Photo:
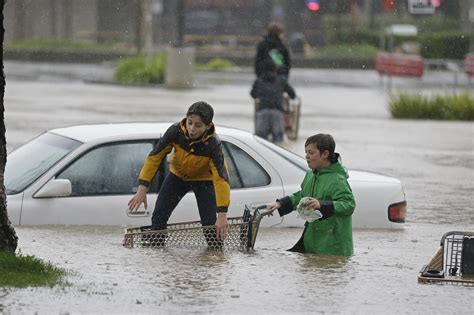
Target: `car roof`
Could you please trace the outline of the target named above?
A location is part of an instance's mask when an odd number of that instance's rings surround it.
[[[117,123],[95,124],[91,124],[77,125],[53,129],[48,132],[64,136],[85,143],[111,137],[124,137],[136,135],[158,136],[164,133],[173,122],[159,122],[155,123],[145,122],[135,122],[131,123]],[[216,132],[218,135],[237,136],[240,138],[250,138],[254,136],[250,132],[234,128],[222,126],[216,126]]]

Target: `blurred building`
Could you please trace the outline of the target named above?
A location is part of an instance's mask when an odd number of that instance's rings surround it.
[[[6,2],[4,10],[6,35],[5,40],[60,38],[78,40],[84,39],[100,41],[112,40],[117,41],[133,41],[137,29],[138,5],[139,0],[14,0]],[[177,35],[178,2],[183,1],[184,28],[185,34],[194,35],[252,35],[261,34],[266,25],[269,21],[272,1],[264,0],[152,0],[150,8],[153,18],[154,44],[168,43],[175,40]]]
[[[198,45],[224,45],[237,47],[254,45],[265,32],[266,26],[270,21],[278,21],[285,25],[287,39],[295,38],[307,40],[312,46],[324,46],[326,39],[322,16],[329,13],[335,16],[351,15],[354,23],[362,17],[372,21],[375,14],[391,11],[387,14],[406,14],[406,0],[385,1],[381,0],[315,0],[317,7],[308,7],[308,1],[302,0],[149,0],[147,10],[151,12],[153,44],[155,47],[165,44],[174,44],[178,41]],[[98,42],[121,42],[135,44],[141,18],[139,6],[145,0],[11,0],[6,2],[4,10],[5,40],[57,38]],[[444,13],[463,18],[471,6],[472,0],[442,0],[439,7]]]

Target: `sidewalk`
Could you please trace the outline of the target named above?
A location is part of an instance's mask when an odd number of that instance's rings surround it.
[[[39,63],[11,61],[7,60],[4,62],[7,79],[49,81],[61,80],[94,82],[99,83],[113,83],[114,66],[110,63],[96,64]],[[383,86],[383,82],[375,70],[320,69],[314,69],[292,68],[290,75],[290,81],[295,87],[304,86],[329,86],[379,88]],[[464,72],[437,71],[431,71],[427,70],[421,79],[392,77],[392,88],[415,89],[440,89],[473,88],[474,80],[470,81]],[[194,72],[194,85],[199,86],[204,86],[220,84],[243,85],[250,86],[254,79],[253,68],[234,68],[227,71],[217,72]]]

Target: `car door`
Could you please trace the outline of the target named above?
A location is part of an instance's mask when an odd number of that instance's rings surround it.
[[[65,179],[70,181],[72,192],[68,197],[36,198],[24,199],[22,215],[22,224],[82,224],[105,225],[144,225],[149,224],[154,202],[153,189],[156,193],[156,187],[159,175],[154,181],[152,190],[148,198],[149,204],[147,211],[143,207],[133,216],[127,216],[127,203],[137,190],[138,186],[138,176],[146,157],[153,147],[153,140],[145,141],[134,141],[114,142],[93,147],[70,163],[51,179]]]

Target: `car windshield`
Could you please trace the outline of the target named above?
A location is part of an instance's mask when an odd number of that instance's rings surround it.
[[[294,153],[274,144],[264,139],[257,137],[256,136],[257,141],[264,145],[291,163],[305,171],[308,170],[308,166],[306,160],[302,157]]]
[[[65,137],[50,133],[45,133],[9,154],[5,170],[4,182],[7,194],[15,194],[21,192],[29,186],[54,165],[82,143]]]

